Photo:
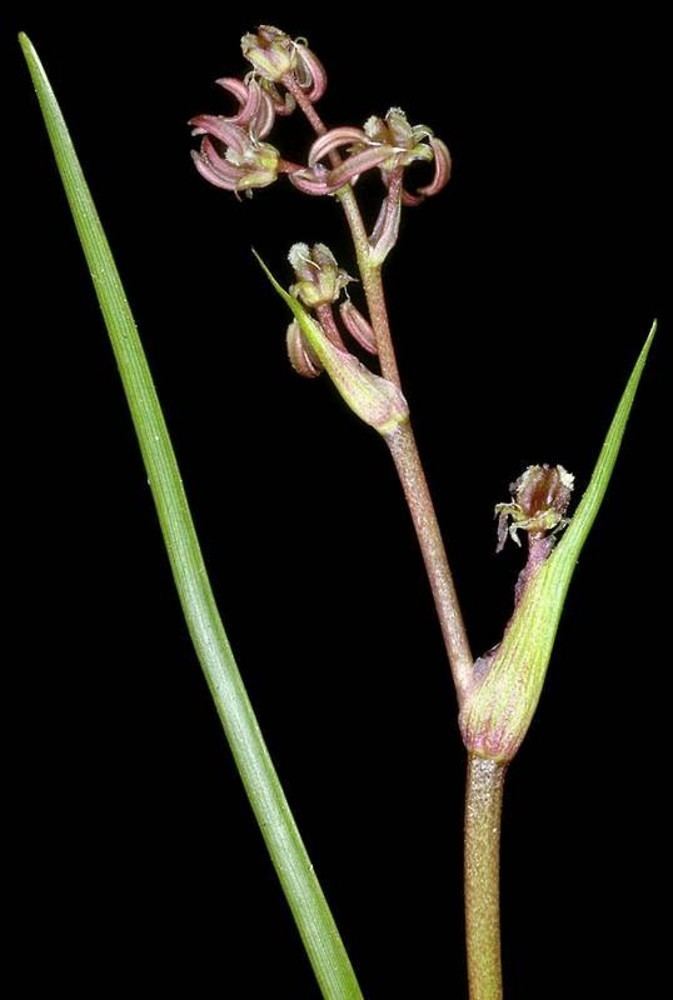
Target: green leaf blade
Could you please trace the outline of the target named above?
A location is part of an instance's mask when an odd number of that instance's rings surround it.
[[[551,559],[562,564],[571,572],[592,527],[606,493],[619,452],[636,394],[657,329],[657,322],[655,319],[631,373],[607,433],[588,486],[561,540],[552,555]]]
[[[57,163],[114,352],[146,468],[174,578],[189,631],[250,802],[324,997],[330,1000],[358,1000],[362,995],[350,962],[294,820],[262,736],[217,609],[165,421],[123,286],[58,103],[34,48],[24,33],[18,37],[32,78]],[[234,861],[218,849],[217,865]]]

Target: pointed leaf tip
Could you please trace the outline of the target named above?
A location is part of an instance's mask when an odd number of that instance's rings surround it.
[[[577,560],[602,503],[620,450],[622,440],[638,388],[657,328],[657,323],[655,319],[630,375],[610,425],[587,488],[571,520],[567,531],[551,558],[558,561],[563,561],[573,565]]]

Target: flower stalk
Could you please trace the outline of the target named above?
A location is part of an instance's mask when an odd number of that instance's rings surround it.
[[[473,669],[473,660],[458,598],[434,506],[410,421],[404,421],[385,439],[394,462],[417,537],[431,589],[458,700],[460,707],[471,682]],[[401,380],[389,321],[382,275],[382,263],[393,244],[388,245],[384,254],[374,252],[365,227],[354,190],[349,184],[339,189],[336,194],[344,211],[351,233],[382,374],[387,381],[401,388]],[[289,74],[283,81],[318,136],[325,136],[329,131],[312,105]],[[401,170],[393,171],[389,184],[387,199],[401,199],[402,191]],[[339,166],[342,160],[334,148],[328,154],[334,166]],[[442,175],[446,184],[450,171],[442,166]],[[380,218],[392,210],[384,204]],[[350,140],[357,138],[357,130],[353,130]],[[397,238],[397,219],[393,227]]]

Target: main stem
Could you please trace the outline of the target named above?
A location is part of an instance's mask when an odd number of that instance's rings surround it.
[[[499,866],[502,801],[506,769],[506,765],[469,754],[468,760],[465,817],[465,900],[467,956],[470,1000],[502,1000],[503,993],[501,963],[499,901]]]
[[[426,478],[424,473],[411,424],[407,421],[385,438],[394,461],[419,542],[455,684],[459,705],[462,705],[472,680],[473,664],[458,599]]]
[[[387,438],[416,532],[433,596],[459,702],[461,704],[472,680],[473,661],[456,591],[436,515],[417,447],[411,424],[406,422]],[[400,388],[401,384],[390,328],[380,266],[371,262],[369,240],[354,191],[349,183],[337,193],[350,228],[368,307],[370,321],[375,334],[382,375]],[[314,107],[289,73],[283,81],[317,134],[324,135],[327,129]],[[342,161],[334,151],[330,156],[334,167]]]

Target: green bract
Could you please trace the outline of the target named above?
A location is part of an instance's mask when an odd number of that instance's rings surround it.
[[[484,665],[483,676],[477,671],[473,686],[467,694],[460,716],[461,731],[467,748],[475,754],[501,761],[511,760],[521,745],[534,714],[542,689],[567,591],[582,548],[597,514],[608,486],[637,389],[656,330],[655,322],[633,369],[606,437],[588,487],[563,537],[551,554],[531,575],[525,585],[501,643]]]
[[[309,315],[298,300],[287,292],[277,281],[257,253],[254,253],[275,289],[292,311],[306,340],[344,400],[355,414],[386,437],[409,418],[408,405],[401,391],[391,382],[373,373],[354,356],[336,347],[324,333],[319,323]]]

